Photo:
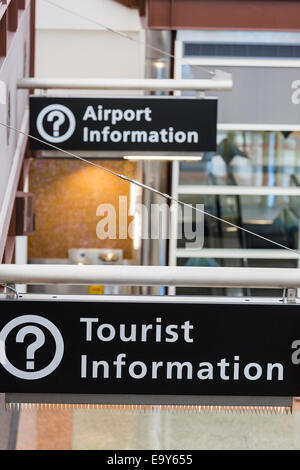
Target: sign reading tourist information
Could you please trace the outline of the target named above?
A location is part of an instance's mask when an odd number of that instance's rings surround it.
[[[17,393],[138,394],[181,395],[237,395],[260,396],[300,396],[300,324],[299,305],[215,304],[175,302],[139,302],[130,299],[126,302],[108,301],[52,301],[0,300],[0,392]]]
[[[212,98],[202,99],[169,97],[125,98],[40,97],[32,96],[30,100],[30,132],[32,136],[63,149],[82,150],[115,150],[183,152],[215,151],[216,145],[217,100]],[[30,138],[30,149],[49,149],[48,145]]]

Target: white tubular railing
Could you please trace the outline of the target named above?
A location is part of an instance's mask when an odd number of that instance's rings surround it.
[[[223,91],[231,91],[233,86],[232,79],[230,77],[206,79],[84,79],[76,78],[72,79],[68,78],[27,78],[19,80],[18,85],[18,89],[73,89],[96,90],[155,90],[170,91],[177,90],[204,91],[208,90]]]
[[[75,285],[90,284],[113,285],[144,286],[152,286],[157,285],[164,286],[217,287],[289,288],[300,288],[300,270],[296,268],[288,269],[259,268],[185,267],[150,266],[72,265],[39,265],[35,264],[27,265],[9,265],[1,264],[0,269],[0,283],[13,284],[66,284]]]

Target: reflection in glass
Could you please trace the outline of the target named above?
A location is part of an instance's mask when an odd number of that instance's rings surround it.
[[[268,204],[268,196],[262,195],[249,196],[233,195],[192,195],[180,194],[178,199],[191,204],[204,204],[205,211],[224,220],[274,241],[292,249],[298,249],[300,202],[300,196],[274,196],[274,202],[270,208]],[[204,223],[204,248],[276,249],[281,248],[260,238],[240,230],[205,214]],[[187,241],[183,238],[178,240],[178,248],[184,248]],[[191,222],[195,225],[195,211]],[[178,223],[183,225],[186,220],[179,220]]]
[[[183,161],[180,165],[180,179],[179,184],[183,185],[196,184],[210,184],[248,186],[260,187],[265,186],[271,186],[290,187],[292,178],[296,177],[296,181],[300,181],[300,132],[268,132],[236,131],[234,132],[218,132],[217,145],[217,152],[204,152],[202,161],[192,163]]]

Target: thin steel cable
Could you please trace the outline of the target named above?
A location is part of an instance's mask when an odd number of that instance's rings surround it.
[[[96,167],[121,179],[157,194],[168,200],[175,202],[180,205],[184,206],[203,214],[223,223],[263,240],[267,242],[294,253],[300,256],[300,251],[288,247],[270,239],[254,232],[239,226],[233,223],[214,215],[206,211],[192,205],[184,202],[166,193],[160,191],[143,183],[127,177],[103,166],[89,160],[81,156],[65,150],[58,147],[43,140],[33,136],[14,127],[0,122],[1,126],[8,128],[16,132],[41,143],[90,165]]]
[[[133,37],[123,32],[114,29],[105,25],[97,20],[91,18],[69,9],[56,4],[49,0],[43,0],[44,2],[73,15],[85,20],[102,28],[109,32],[113,33],[119,36],[145,46],[147,48],[160,53],[172,59],[175,59],[187,65],[190,65],[189,61],[182,58],[178,58],[173,54],[165,51],[157,47],[150,45],[145,41],[140,40]],[[202,70],[211,75],[215,76],[215,72],[199,65],[193,66]]]

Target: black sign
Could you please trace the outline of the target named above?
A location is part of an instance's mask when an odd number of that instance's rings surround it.
[[[179,98],[174,97],[130,98],[90,98],[74,97],[70,98],[52,97],[40,97],[32,96],[30,100],[30,135],[63,149],[82,150],[116,150],[123,151],[128,150],[137,151],[196,152],[216,150],[217,99],[209,99]],[[30,149],[49,149],[48,145],[30,138]]]
[[[0,392],[11,392],[102,394],[217,395],[278,396],[300,396],[300,324],[299,305],[257,305],[162,302],[116,302],[92,301],[88,302],[50,301],[5,301],[0,302]]]

